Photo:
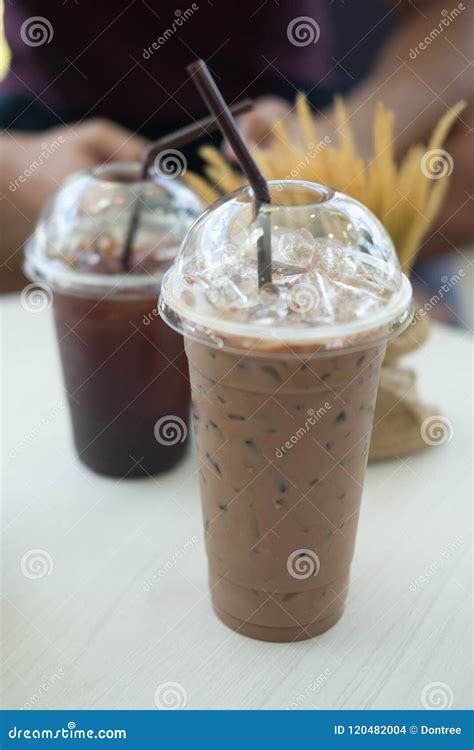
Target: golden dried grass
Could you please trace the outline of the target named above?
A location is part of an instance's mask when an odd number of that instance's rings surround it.
[[[423,160],[431,152],[441,148],[452,126],[465,104],[460,102],[446,112],[436,126],[426,147],[420,144],[413,145],[398,163],[394,154],[394,114],[379,101],[376,108],[373,127],[373,156],[367,160],[358,155],[348,115],[342,97],[335,98],[335,116],[339,142],[335,145],[325,140],[317,141],[318,136],[312,111],[304,95],[298,94],[295,109],[300,135],[298,139],[293,138],[284,120],[277,122],[272,129],[274,137],[268,149],[253,148],[253,155],[268,180],[299,179],[325,184],[350,195],[366,205],[383,223],[392,237],[404,269],[408,271],[414,260],[423,239],[439,211],[449,184],[449,174],[434,177],[422,168]],[[223,194],[234,190],[246,183],[244,176],[229,164],[217,149],[206,145],[199,151],[205,163],[206,179],[190,172],[185,175],[185,180],[201,197],[206,204],[210,204]]]

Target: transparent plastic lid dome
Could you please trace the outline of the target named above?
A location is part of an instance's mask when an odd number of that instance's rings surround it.
[[[244,187],[225,197],[208,209],[191,227],[172,266],[163,279],[159,312],[171,326],[190,338],[221,346],[240,336],[243,346],[251,346],[254,340],[310,342],[337,346],[369,331],[372,337],[389,338],[408,324],[411,316],[411,285],[402,272],[393,243],[380,221],[358,201],[324,186],[302,181],[270,182],[271,206],[264,208],[271,223],[272,283],[258,289],[257,242],[263,231],[255,217],[252,189]]]
[[[161,281],[164,271],[171,265],[183,238],[202,208],[197,196],[179,180],[159,178],[153,171],[145,182],[139,179],[141,165],[123,162],[99,166],[90,171],[79,172],[70,176],[43,210],[35,231],[25,247],[25,273],[33,280],[46,282],[54,288],[94,289],[103,286],[129,289]],[[123,255],[125,242],[132,215],[138,211],[139,219],[128,265],[124,268]]]

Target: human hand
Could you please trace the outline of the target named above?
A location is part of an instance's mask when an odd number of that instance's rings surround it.
[[[296,114],[295,106],[280,97],[272,96],[265,96],[256,100],[251,111],[235,118],[246,143],[251,147],[256,146],[263,150],[270,148],[276,138],[271,129],[277,121],[281,120],[290,137],[297,144],[302,142],[302,134]],[[331,105],[321,111],[314,112],[314,142],[338,144],[338,137],[335,107]],[[351,127],[355,133],[355,140],[361,155],[369,157],[371,149],[371,125],[373,117],[373,107],[362,108],[355,121],[351,120]],[[226,140],[223,145],[224,155],[232,162],[236,162],[235,154]]]
[[[33,230],[41,210],[46,202],[58,189],[65,178],[75,171],[92,168],[100,163],[118,161],[140,161],[148,141],[105,119],[92,119],[76,125],[54,128],[38,133],[26,133],[18,131],[11,131],[0,137],[0,155],[2,166],[0,181],[0,221],[4,230],[0,262],[3,266],[0,280],[2,289],[18,287],[22,282],[19,274],[22,244]]]
[[[64,126],[37,133],[26,133],[12,132],[6,137],[5,154],[7,180],[6,191],[12,201],[21,203],[21,209],[29,221],[35,221],[38,213],[47,199],[58,189],[61,183],[67,176],[76,171],[90,168],[106,161],[130,160],[135,161],[140,160],[147,143],[144,138],[134,135],[127,130],[105,119],[94,119],[74,126]]]

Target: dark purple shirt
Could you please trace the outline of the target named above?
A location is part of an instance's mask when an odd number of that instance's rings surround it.
[[[6,34],[12,53],[11,70],[3,84],[4,92],[33,98],[60,117],[68,120],[89,115],[105,116],[120,121],[133,121],[138,127],[145,123],[165,128],[204,114],[205,108],[188,78],[184,67],[196,57],[207,60],[229,103],[244,97],[288,92],[294,95],[293,85],[312,87],[318,84],[327,88],[335,85],[342,71],[334,64],[333,31],[327,2],[316,0],[234,0],[184,0],[177,9],[175,3],[149,0],[99,0],[92,2],[69,0],[46,3],[35,0],[15,0],[14,4],[5,3]],[[41,16],[35,30],[33,16]]]

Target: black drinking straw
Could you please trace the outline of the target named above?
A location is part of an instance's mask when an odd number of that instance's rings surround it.
[[[214,116],[218,126],[230,144],[252,188],[254,196],[256,217],[263,231],[257,242],[258,282],[260,288],[272,281],[271,256],[271,227],[269,214],[262,210],[265,206],[269,206],[271,202],[270,194],[267,182],[256,163],[238,128],[234,118],[215,83],[207,66],[203,60],[199,59],[187,66],[188,73],[193,77],[195,84],[208,107]]]
[[[205,132],[212,133],[219,127],[213,114],[194,123],[184,127],[150,144],[145,152],[139,177],[140,181],[145,181],[149,176],[150,168],[159,154],[168,149],[184,146],[194,140]],[[136,232],[139,224],[141,209],[141,203],[138,197],[134,204],[122,253],[121,264],[124,271],[128,270],[131,253]],[[253,105],[251,99],[246,99],[231,106],[231,111],[237,115],[249,111]]]

